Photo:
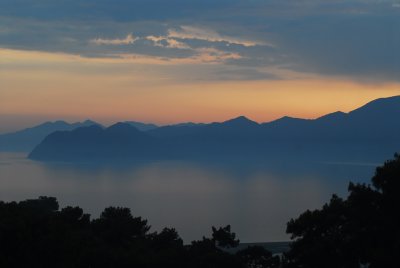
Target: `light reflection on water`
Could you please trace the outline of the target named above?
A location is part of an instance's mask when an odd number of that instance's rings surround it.
[[[0,199],[4,201],[21,200],[45,195],[57,197],[61,206],[71,205],[81,207],[96,218],[104,208],[111,205],[130,207],[134,215],[148,219],[153,230],[159,230],[164,227],[175,227],[186,242],[209,235],[212,224],[218,226],[230,224],[242,242],[282,241],[290,238],[285,234],[286,222],[306,210],[319,207],[330,198],[332,193],[337,193],[342,196],[346,195],[348,181],[368,182],[375,167],[369,164],[329,163],[265,163],[249,164],[227,163],[219,165],[212,163],[200,163],[177,161],[164,161],[143,163],[128,167],[80,166],[68,164],[45,164],[28,160],[23,154],[0,153]]]

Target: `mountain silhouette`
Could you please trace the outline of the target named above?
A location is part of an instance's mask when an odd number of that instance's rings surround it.
[[[229,137],[237,135],[243,132],[247,132],[252,129],[259,127],[259,124],[249,119],[244,116],[239,116],[239,117],[222,122],[216,122],[208,124],[204,124],[186,123],[167,126],[160,127],[152,130],[148,132],[151,136],[162,138],[171,138],[175,137],[182,138],[186,139],[192,137],[198,137],[204,139],[209,139],[208,136],[212,139],[213,137],[223,135],[228,135]]]
[[[364,159],[368,155],[377,160],[386,158],[400,148],[400,122],[396,120],[400,113],[400,96],[378,99],[348,113],[338,111],[315,119],[307,119],[284,117],[274,121],[260,124],[242,116],[219,123],[201,124],[188,124],[167,126],[141,131],[127,123],[118,123],[106,129],[98,127],[83,127],[72,131],[56,132],[45,138],[32,152],[29,157],[33,159],[44,160],[60,160],[73,161],[77,159],[139,159],[148,158],[157,159],[216,158],[240,157],[244,159],[254,157],[264,157],[268,158],[283,157],[290,155],[304,158],[338,160]]]
[[[193,123],[189,122],[191,123],[183,123],[157,127],[159,128],[149,130],[147,133],[154,137],[164,138],[173,137],[180,137],[194,132],[199,128],[206,125],[207,124],[197,124]]]
[[[135,157],[140,156],[145,156],[152,149],[149,145],[153,146],[156,144],[152,137],[134,127],[130,124],[126,123],[117,123],[107,128],[103,128],[97,125],[82,127],[69,131],[56,131],[46,137],[29,155],[29,158],[43,160],[57,160],[66,161],[96,159],[118,159]]]
[[[239,116],[239,117],[232,119],[226,121],[221,123],[215,123],[221,125],[236,128],[243,128],[256,127],[260,125],[258,123],[251,120],[244,116]]]
[[[81,122],[71,123],[71,124],[61,120],[58,121],[50,122],[46,122],[36,126],[18,131],[11,133],[0,134],[0,151],[21,152],[29,152],[48,135],[54,131],[63,130],[72,130],[77,128],[82,127],[93,125],[100,125],[94,121],[88,120]]]
[[[134,121],[126,121],[123,123],[125,123],[129,124],[133,126],[139,130],[143,131],[147,131],[158,128],[160,126],[153,124],[149,123],[145,123]]]

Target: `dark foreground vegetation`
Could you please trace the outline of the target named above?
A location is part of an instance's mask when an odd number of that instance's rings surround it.
[[[333,195],[331,200],[319,210],[305,212],[287,225],[287,232],[292,235],[293,240],[289,251],[281,257],[275,256],[262,247],[254,246],[230,254],[227,249],[237,246],[239,242],[229,226],[217,228],[213,227],[211,236],[185,246],[174,228],[166,228],[159,232],[150,232],[150,227],[145,219],[133,216],[128,208],[112,207],[106,208],[98,219],[92,219],[78,207],[67,207],[60,210],[57,200],[52,197],[41,197],[37,199],[10,203],[0,202],[0,267],[167,267],[203,267],[238,267],[261,268],[265,267],[354,268],[364,265],[371,268],[389,268],[400,267],[400,155],[395,155],[394,159],[385,162],[383,166],[378,167],[372,179],[372,185],[349,184],[349,195],[346,200]]]
[[[391,268],[400,267],[400,155],[396,154],[394,159],[385,162],[383,166],[377,168],[375,174],[372,178],[372,185],[356,184],[349,183],[349,196],[345,200],[333,195],[329,203],[324,205],[322,209],[313,211],[307,211],[295,220],[291,220],[287,226],[287,232],[291,234],[294,241],[291,245],[291,249],[286,255],[286,267],[332,268],[341,267],[345,268],[360,267],[360,264],[370,268]]]
[[[229,226],[218,228],[212,227],[212,236],[198,241],[194,241],[189,245],[184,245],[182,240],[174,229],[165,228],[160,232],[150,232],[150,227],[145,220],[140,217],[134,217],[128,208],[114,207],[106,208],[98,219],[91,220],[89,214],[84,214],[80,207],[67,207],[60,210],[57,200],[52,197],[39,197],[38,199],[7,203],[0,202],[0,267],[150,267],[272,267],[279,267],[279,257],[275,257],[268,251],[262,247],[255,246],[249,247],[234,254],[227,253],[225,249],[237,246],[239,242]]]

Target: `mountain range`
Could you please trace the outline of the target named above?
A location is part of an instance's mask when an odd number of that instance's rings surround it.
[[[81,127],[85,127],[93,125],[100,125],[92,120],[87,120],[83,122],[69,123],[60,120],[53,122],[47,122],[33,127],[10,133],[0,134],[0,151],[17,152],[29,152],[47,136],[53,132],[58,131],[63,131],[72,130]]]
[[[145,159],[176,159],[199,158],[205,159],[235,157],[244,158],[285,157],[289,155],[298,157],[331,160],[341,160],[366,159],[366,155],[373,159],[378,159],[389,156],[400,149],[400,96],[378,99],[348,113],[336,112],[314,119],[305,119],[286,117],[270,122],[260,124],[242,116],[221,123],[199,124],[182,124],[149,128],[140,130],[129,122],[118,123],[106,128],[93,124],[89,126],[79,127],[72,130],[56,131],[45,137],[43,141],[35,147],[29,155],[31,159],[46,161],[85,161],[98,160],[115,161]]]

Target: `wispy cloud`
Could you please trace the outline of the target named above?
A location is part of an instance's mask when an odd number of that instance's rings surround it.
[[[133,55],[132,59],[143,61],[150,60],[157,62],[205,62],[209,64],[219,63],[228,69],[234,66],[238,69],[253,68],[262,73],[262,69],[277,67],[303,73],[313,73],[317,75],[345,76],[358,81],[365,78],[377,81],[399,81],[400,64],[399,39],[400,28],[394,25],[400,25],[400,0],[337,0],[333,1],[319,0],[289,1],[270,0],[266,1],[232,0],[198,0],[194,1],[174,0],[153,0],[154,4],[147,4],[142,0],[116,1],[98,0],[92,5],[82,5],[74,1],[44,1],[45,3],[38,5],[35,0],[24,0],[26,4],[17,6],[10,0],[0,0],[0,48],[33,50],[48,52],[61,52],[98,60],[125,62],[118,54]],[[95,15],[87,20],[88,12]],[[154,11],[154,5],[161,7]],[[186,71],[187,66],[183,66],[182,70]]]
[[[125,38],[121,39],[105,39],[101,38],[91,39],[90,42],[91,43],[98,45],[127,45],[132,44],[139,39],[135,37],[134,38],[133,34],[128,34]]]
[[[199,48],[197,49],[193,49],[194,55],[185,58],[169,57],[162,57],[147,55],[131,53],[116,54],[110,55],[110,60],[124,60],[128,62],[133,62],[145,64],[167,65],[174,64],[178,65],[197,64],[219,64],[223,63],[228,60],[240,59],[242,58],[241,54],[223,51],[213,48]]]
[[[199,38],[194,38],[193,36],[188,34],[185,38],[176,34],[169,29],[167,36],[153,36],[155,35],[146,36],[144,39],[152,41],[155,46],[167,48],[172,48],[190,50],[193,52],[193,55],[185,58],[169,58],[168,61],[183,63],[220,63],[224,62],[228,60],[235,60],[243,58],[238,52],[230,52],[215,48],[211,46],[206,46],[194,48],[185,43],[176,39],[201,39],[210,42],[222,42],[222,39],[212,38],[205,38],[205,31],[201,36],[195,35]],[[246,46],[253,45],[253,43],[241,43],[242,45],[246,44]],[[212,31],[209,33],[214,33],[214,36],[218,34]],[[229,42],[224,39],[224,42],[232,43],[234,42]],[[255,47],[256,43],[254,43]],[[190,27],[196,29],[196,28]]]
[[[191,49],[189,48],[191,47],[186,44],[175,39],[164,36],[157,36],[151,35],[144,38],[151,41],[152,41],[155,46],[171,48],[184,49]]]
[[[234,59],[241,59],[242,57],[239,53],[235,53],[223,51],[213,48],[200,48],[195,50],[197,54],[193,57],[192,58],[192,59],[205,63],[216,63]]]
[[[242,45],[246,47],[250,47],[259,45],[263,45],[272,46],[272,44],[261,42],[256,41],[248,40],[232,37],[222,35],[215,31],[210,29],[201,28],[190,26],[180,26],[180,29],[172,29],[168,30],[168,37],[172,38],[185,39],[194,39],[203,40],[211,42],[225,42],[229,44],[233,44]]]

